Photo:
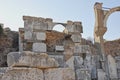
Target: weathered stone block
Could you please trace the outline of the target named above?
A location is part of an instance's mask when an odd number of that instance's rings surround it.
[[[91,53],[91,50],[89,45],[81,45],[82,47],[82,53]]]
[[[56,46],[55,49],[57,51],[64,51],[64,46]]]
[[[24,20],[24,30],[27,31],[33,31],[33,20],[31,19],[27,20]]]
[[[63,55],[48,55],[52,58],[53,58],[58,62],[59,66],[60,67],[64,67],[65,62],[64,59]]]
[[[24,39],[31,40],[32,38],[32,32],[30,31],[25,31],[24,35]]]
[[[46,44],[44,43],[33,43],[33,52],[46,52]]]
[[[116,65],[117,69],[120,69],[120,56],[116,56],[118,57],[115,57]]]
[[[74,56],[74,63],[75,69],[79,69],[83,67],[83,58],[80,56]]]
[[[40,30],[40,19],[43,19],[41,18],[34,18],[33,25],[33,29]]]
[[[36,32],[36,39],[39,40],[46,40],[46,33],[44,32]]]
[[[7,57],[7,65],[9,66],[13,66],[14,64],[14,67],[17,63],[20,57],[22,56],[21,53],[17,52],[12,52],[8,54]],[[27,65],[29,64],[27,63],[23,62]],[[20,62],[19,64],[21,64]]]
[[[110,55],[107,56],[108,60],[108,63],[109,67],[108,65],[109,70],[109,74],[111,79],[117,79],[117,71],[116,62],[114,58]]]
[[[0,80],[44,80],[43,73],[43,71],[39,69],[35,68],[25,68],[21,67],[23,68],[7,68],[6,72],[4,73]]]
[[[41,68],[54,68],[59,66],[58,62],[53,58],[51,58],[45,53],[35,53],[27,51],[26,51],[22,53],[17,53],[13,52],[8,54],[7,59],[8,66],[19,67],[24,67],[22,66],[26,67],[30,67]]]
[[[74,52],[73,54],[73,47],[71,48],[65,49],[64,54],[63,52],[65,60],[66,61],[73,56]]]
[[[73,56],[67,60],[66,63],[67,67],[72,68],[70,69],[74,69],[74,56]]]
[[[92,66],[91,71],[91,78],[93,79],[97,79],[97,73],[96,66],[94,65],[90,65]]]
[[[75,54],[73,55],[78,55],[75,53],[91,53],[91,51],[89,45],[75,45],[74,48],[74,52]]]
[[[82,33],[83,31],[82,27],[82,23],[80,22],[74,22],[74,32]]]
[[[81,41],[81,34],[73,34],[71,37],[74,43],[75,42],[78,43],[76,42],[80,43]]]
[[[1,67],[0,70],[0,80],[1,80],[2,76],[3,76],[7,69],[6,67]]]
[[[31,67],[44,68],[44,69],[47,68],[55,68],[59,66],[58,62],[53,58],[49,57],[46,53],[40,53],[40,55],[35,55],[31,57],[31,66],[30,64]]]
[[[81,53],[82,51],[82,46],[80,45],[75,45],[74,48],[74,53],[76,54],[77,53]]]
[[[76,72],[76,76],[77,80],[91,80],[91,73],[90,75],[89,70],[85,69],[77,69]],[[102,79],[101,78],[101,80],[102,80]]]
[[[73,69],[67,68],[59,68],[55,69],[46,69],[45,72],[45,80],[75,80],[75,74]]]
[[[105,72],[101,69],[99,69],[97,70],[98,74],[97,72],[98,80],[107,80]]]
[[[79,22],[75,21],[77,22],[67,21],[67,24],[66,29],[67,29],[69,33],[82,33],[83,31],[82,27],[82,23],[80,22]]]

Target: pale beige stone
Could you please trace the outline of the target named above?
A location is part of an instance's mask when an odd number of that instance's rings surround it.
[[[45,77],[45,80],[75,80],[75,74],[73,69],[67,68],[55,68],[57,69],[54,68],[52,69],[46,69],[45,71],[45,75],[44,73]]]
[[[43,71],[39,69],[35,68],[27,68],[21,67],[19,68],[6,68],[6,71],[3,75],[0,80],[44,80],[43,73]]]
[[[69,68],[74,69],[74,56],[73,56],[67,60],[66,63],[66,64]]]
[[[8,54],[7,58],[9,58],[7,60],[8,66],[19,67],[28,67],[43,68],[54,68],[59,66],[58,62],[53,58],[49,57],[46,53],[35,53],[28,51],[24,51],[26,52],[20,53],[12,52]]]

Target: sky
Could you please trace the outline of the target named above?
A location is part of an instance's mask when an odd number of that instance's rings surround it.
[[[65,23],[68,21],[66,20],[77,21],[81,21],[83,26],[83,31],[82,36],[87,39],[88,37],[94,38],[93,34],[94,32],[95,17],[94,16],[94,10],[93,5],[94,7],[95,2],[99,2],[103,3],[103,7],[112,8],[118,6],[120,6],[120,0],[0,0],[0,23],[3,23],[4,25],[4,27],[10,27],[12,31],[13,30],[18,31],[18,30],[20,27],[24,27],[24,23],[22,17],[23,15],[32,16],[47,18],[52,18],[54,22],[61,22]],[[104,38],[107,40],[112,40],[120,38],[120,12],[114,12],[116,13],[111,14],[108,19],[107,24],[108,31],[105,33]]]

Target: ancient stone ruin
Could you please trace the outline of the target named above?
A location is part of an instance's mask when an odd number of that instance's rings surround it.
[[[24,26],[24,28],[19,28],[19,52],[10,52],[7,56],[7,63],[8,67],[1,67],[0,70],[0,80],[120,80],[120,55],[118,56],[107,55],[104,50],[103,37],[103,36],[107,29],[105,25],[104,19],[106,19],[105,15],[110,15],[111,11],[114,12],[113,10],[117,10],[116,11],[120,10],[120,7],[114,8],[109,11],[105,12],[102,9],[102,4],[100,3],[96,3],[94,7],[95,11],[95,19],[96,19],[94,35],[95,35],[95,40],[96,52],[93,51],[90,45],[84,45],[82,41],[82,37],[81,33],[83,33],[82,22],[76,21],[67,21],[67,23],[63,23],[55,22],[50,18],[46,18],[27,16],[23,16]],[[60,32],[53,30],[54,27],[59,24],[65,27],[64,31]],[[103,17],[100,16],[105,16]]]

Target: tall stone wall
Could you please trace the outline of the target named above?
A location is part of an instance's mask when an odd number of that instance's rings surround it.
[[[19,52],[12,52],[7,55],[7,60],[8,68],[0,68],[0,79],[3,80],[48,80],[57,80],[55,79],[64,80],[82,80],[84,79],[91,80],[91,74],[92,70],[91,63],[91,50],[89,46],[87,45],[81,45],[81,40],[82,38],[81,33],[83,32],[82,29],[82,23],[78,21],[72,22],[74,21],[67,21],[67,23],[61,23],[53,22],[53,20],[49,18],[44,18],[27,16],[23,16],[24,24],[24,28],[20,28],[19,31]],[[64,32],[58,32],[53,30],[53,27],[58,24],[60,24],[64,26],[65,28]],[[21,75],[21,77],[18,76]]]

